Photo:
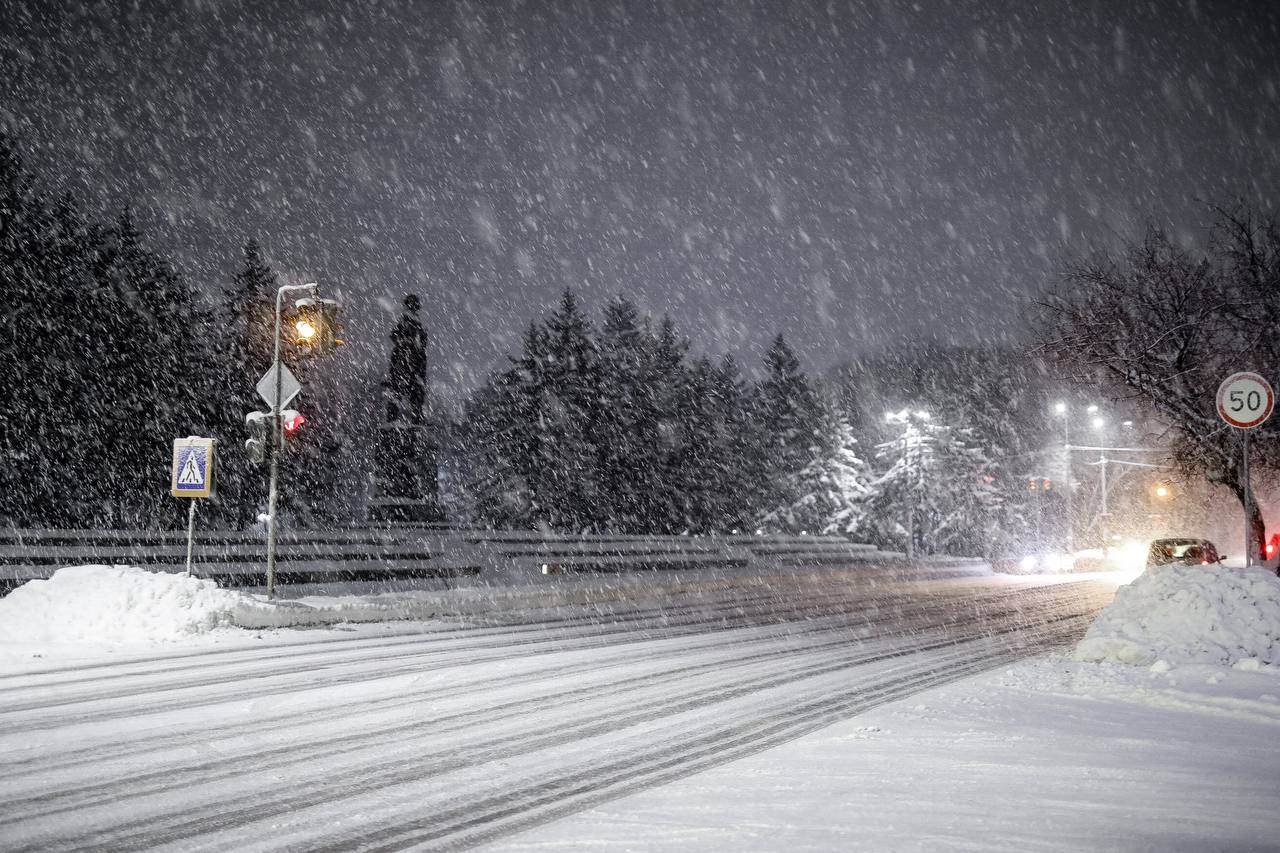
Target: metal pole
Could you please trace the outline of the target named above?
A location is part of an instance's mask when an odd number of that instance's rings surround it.
[[[907,542],[906,555],[909,560],[914,559],[914,515],[915,503],[919,496],[918,488],[911,494],[907,508]],[[907,458],[918,465],[919,459],[912,459],[913,453],[919,445],[910,444],[911,434],[910,414],[908,414],[904,423],[904,440],[907,444]]]
[[[1253,549],[1255,545],[1252,540],[1251,519],[1251,495],[1249,465],[1249,429],[1241,430],[1242,436],[1242,470],[1244,501],[1244,530],[1245,552],[1245,566],[1250,568],[1253,564]]]
[[[186,574],[189,578],[192,574],[193,538],[194,540],[194,523],[197,499],[190,499],[188,526],[188,540],[186,558]]]
[[[267,595],[269,599],[274,596],[275,582],[275,558],[278,528],[276,510],[278,497],[279,458],[282,450],[283,438],[282,401],[281,334],[282,299],[286,292],[302,290],[314,291],[317,285],[312,283],[297,285],[284,285],[278,288],[275,307],[275,323],[273,368],[275,372],[275,385],[272,412],[272,438],[269,487],[267,565]]]
[[[275,309],[273,370],[275,371],[275,385],[271,416],[272,432],[268,506],[267,581],[267,598],[274,598],[275,576],[275,557],[277,538],[277,511],[279,455],[281,439],[281,409],[282,381],[280,359],[281,315],[282,298],[286,287],[280,287],[277,293]]]
[[[1063,414],[1064,430],[1064,505],[1066,517],[1066,551],[1069,556],[1074,553],[1074,523],[1071,478],[1071,465],[1069,428],[1070,412],[1068,411]]]
[[[1104,453],[1100,459],[1101,465],[1101,524],[1103,540],[1103,560],[1109,559],[1110,539],[1109,518],[1107,498],[1107,460]]]

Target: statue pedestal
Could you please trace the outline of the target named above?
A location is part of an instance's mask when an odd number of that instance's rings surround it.
[[[379,428],[379,443],[375,457],[377,468],[375,494],[369,502],[369,522],[425,524],[442,522],[444,515],[439,500],[438,475],[438,451],[429,426],[400,423],[387,423]]]

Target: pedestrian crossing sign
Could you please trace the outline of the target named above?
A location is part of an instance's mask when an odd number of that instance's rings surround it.
[[[209,438],[189,437],[174,440],[171,483],[171,494],[176,497],[207,498],[215,495],[215,452],[216,440]]]

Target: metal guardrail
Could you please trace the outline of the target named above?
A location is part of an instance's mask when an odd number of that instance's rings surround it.
[[[877,553],[874,547],[827,536],[704,536],[562,535],[528,531],[499,531],[377,527],[342,529],[281,531],[277,567],[284,584],[396,579],[477,577],[498,580],[542,574],[610,573],[709,568],[742,568],[752,564],[787,566],[847,564],[863,561]],[[0,529],[0,590],[6,591],[30,579],[46,578],[63,565],[132,565],[175,571],[184,570],[186,531],[70,530]],[[228,586],[258,586],[265,582],[264,534],[252,531],[207,531],[197,536],[193,572]]]

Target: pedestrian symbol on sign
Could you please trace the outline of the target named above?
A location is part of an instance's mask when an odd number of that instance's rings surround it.
[[[182,467],[178,480],[179,489],[184,487],[198,489],[203,487],[205,479],[203,469],[193,448],[188,451],[185,462]]]

